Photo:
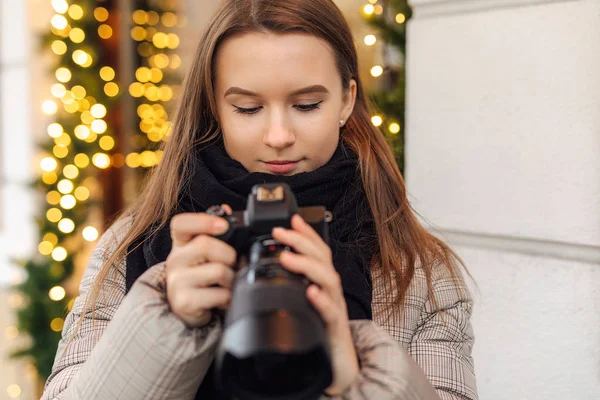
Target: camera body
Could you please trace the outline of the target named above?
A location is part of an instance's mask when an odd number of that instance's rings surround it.
[[[332,371],[329,345],[323,320],[306,297],[306,290],[310,282],[306,277],[288,271],[279,264],[278,256],[282,250],[290,248],[274,240],[271,234],[273,227],[289,228],[292,215],[298,214],[318,232],[325,242],[329,241],[328,219],[330,215],[324,206],[299,207],[289,185],[281,183],[255,185],[248,197],[246,210],[227,214],[219,205],[208,208],[207,213],[221,216],[229,221],[229,231],[218,237],[234,247],[238,254],[238,269],[232,292],[231,305],[225,316],[224,331],[216,353],[215,378],[218,389],[236,399],[271,399],[308,400],[317,399],[332,382]]]

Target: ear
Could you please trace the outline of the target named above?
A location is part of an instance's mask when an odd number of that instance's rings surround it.
[[[342,103],[342,107],[340,115],[340,120],[347,122],[353,111],[356,99],[357,91],[357,82],[352,78],[349,82],[349,86],[347,90],[344,91],[343,96]]]

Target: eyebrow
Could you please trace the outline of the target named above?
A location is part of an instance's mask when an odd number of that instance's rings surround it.
[[[292,93],[291,96],[295,96],[303,94],[316,93],[323,93],[328,94],[329,92],[324,86],[320,85],[311,85],[313,86],[306,87],[298,90]],[[237,87],[231,87],[225,92],[224,97],[235,94],[256,97],[261,97],[257,93]]]

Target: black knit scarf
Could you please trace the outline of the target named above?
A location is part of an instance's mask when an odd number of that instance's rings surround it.
[[[238,162],[230,158],[221,144],[213,143],[193,153],[194,172],[179,200],[177,209],[172,215],[183,212],[202,212],[212,205],[229,204],[235,211],[245,209],[248,195],[255,184],[281,182],[289,184],[300,207],[322,205],[334,215],[330,226],[330,245],[332,249],[334,265],[340,276],[350,319],[372,319],[371,307],[372,295],[370,271],[369,267],[377,242],[373,219],[360,178],[357,155],[341,142],[331,159],[323,166],[314,171],[285,176],[262,173],[250,173]],[[138,277],[150,267],[165,260],[172,247],[168,223],[154,235],[140,237],[130,246],[126,262],[126,288],[128,292]],[[205,379],[199,391],[207,394],[213,390],[205,387],[213,379]]]

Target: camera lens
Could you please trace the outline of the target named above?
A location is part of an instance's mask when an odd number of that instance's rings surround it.
[[[296,354],[264,353],[240,360],[235,365],[234,375],[241,390],[252,393],[261,393],[273,396],[278,396],[301,391],[312,384],[317,378],[320,371],[319,365],[315,365],[316,361],[323,361],[314,351],[306,353]],[[268,393],[263,392],[268,386]]]

